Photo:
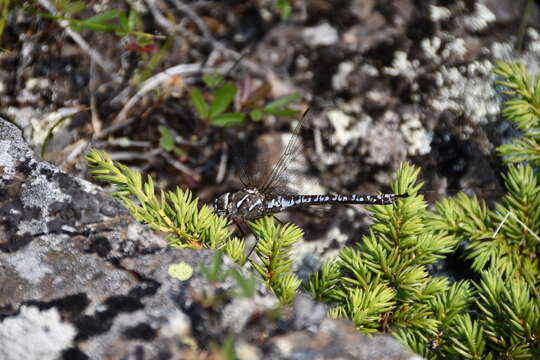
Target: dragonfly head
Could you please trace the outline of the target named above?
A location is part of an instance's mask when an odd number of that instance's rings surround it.
[[[214,204],[214,209],[216,214],[222,216],[227,216],[228,214],[228,207],[230,200],[230,193],[228,192],[221,195],[217,198],[215,199]]]

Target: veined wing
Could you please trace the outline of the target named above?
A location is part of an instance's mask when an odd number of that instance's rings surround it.
[[[282,154],[270,173],[270,174],[260,186],[260,190],[263,194],[272,193],[274,189],[283,187],[285,180],[286,170],[301,148],[301,144],[300,133],[303,127],[313,116],[313,112],[310,106],[303,114],[299,122],[292,132],[291,137]]]

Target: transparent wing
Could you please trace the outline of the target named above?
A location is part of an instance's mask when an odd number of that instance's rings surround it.
[[[285,176],[287,168],[292,160],[293,160],[298,153],[301,147],[300,134],[302,127],[314,116],[310,106],[305,112],[295,128],[287,145],[283,153],[269,175],[259,188],[263,194],[273,193],[275,188],[285,188],[286,181]]]
[[[234,161],[237,165],[239,178],[245,188],[256,188],[260,189],[261,185],[265,182],[271,172],[269,154],[264,151],[258,154],[257,153],[261,149],[252,143],[243,142],[236,153]]]

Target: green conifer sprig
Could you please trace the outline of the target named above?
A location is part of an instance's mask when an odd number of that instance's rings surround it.
[[[93,149],[87,154],[86,159],[90,167],[95,168],[90,173],[97,179],[107,181],[117,186],[118,190],[112,195],[120,199],[138,221],[148,224],[153,229],[165,233],[170,246],[178,247],[201,248],[217,248],[223,246],[230,233],[227,227],[228,223],[225,218],[216,216],[205,204],[199,209],[197,199],[192,199],[191,191],[178,188],[174,191],[162,191],[159,198],[155,195],[153,179],[149,175],[144,183],[141,174],[122,164],[113,162],[106,153]]]
[[[537,288],[531,287],[524,279],[513,277],[509,279],[501,275],[497,269],[493,268],[487,271],[483,271],[480,283],[476,287],[478,291],[476,303],[481,312],[480,323],[491,349],[509,359],[540,359],[540,299]]]
[[[430,278],[424,265],[432,263],[456,247],[457,240],[441,232],[432,231],[425,223],[426,209],[427,205],[422,196],[418,194],[421,184],[416,184],[419,170],[405,163],[398,171],[396,181],[392,189],[397,193],[409,193],[410,197],[398,200],[392,205],[377,205],[369,208],[376,219],[369,236],[364,236],[361,243],[355,248],[349,247],[341,251],[337,261],[324,264],[320,270],[309,279],[307,287],[316,298],[333,302],[336,306],[329,312],[332,317],[346,317],[351,319],[359,330],[366,332],[380,331],[384,332],[401,328],[417,334],[412,338],[427,341],[428,337],[435,337],[442,322],[435,318],[431,302],[438,296],[449,290],[446,278]]]
[[[251,264],[273,291],[282,303],[286,304],[292,301],[301,282],[300,280],[291,270],[292,261],[291,256],[291,246],[303,237],[303,231],[295,225],[289,224],[275,226],[274,217],[267,216],[248,223],[258,239],[255,251],[260,262],[252,261]]]
[[[469,281],[459,281],[451,285],[445,293],[440,293],[430,301],[430,306],[434,312],[434,316],[441,322],[441,330],[446,332],[450,330],[454,320],[466,311],[473,298],[473,291],[471,288]]]
[[[331,261],[327,261],[321,266],[320,270],[314,273],[308,283],[304,284],[305,289],[311,293],[318,301],[329,300],[327,299],[337,300],[337,298],[333,297],[333,291],[338,285],[342,274],[340,264],[333,260]]]
[[[431,307],[434,313],[435,318],[440,322],[436,336],[429,338],[430,342],[438,344],[432,351],[442,358],[451,358],[451,354],[460,358],[474,358],[465,354],[483,354],[483,348],[482,341],[483,333],[479,334],[477,330],[478,326],[476,322],[470,325],[470,317],[468,312],[470,309],[474,292],[468,281],[460,281],[451,285],[448,291],[437,295],[431,302]],[[424,352],[424,356],[429,357],[430,351]]]
[[[241,240],[236,237],[233,237],[226,242],[224,250],[227,255],[237,263],[241,265],[245,264],[247,260],[245,247],[246,249],[245,241]]]
[[[475,360],[489,360],[493,359],[493,354],[490,352],[486,352],[486,338],[485,331],[478,321],[474,321],[470,313],[463,313],[458,316],[454,327],[449,329],[453,337],[450,337],[451,343],[448,349],[448,356],[446,358],[468,359]]]
[[[533,78],[522,63],[515,63],[511,64],[502,62],[498,62],[493,72],[504,79],[496,82],[508,89],[505,93],[511,97],[503,104],[503,115],[513,122],[522,130],[523,134],[521,138],[513,139],[511,143],[502,145],[497,148],[498,153],[502,155],[505,161],[510,162],[530,161],[532,166],[540,167],[540,74]]]
[[[428,216],[428,224],[434,229],[442,232],[460,241],[470,241],[465,250],[465,257],[472,260],[472,270],[480,271],[489,267],[497,268],[504,277],[516,276],[522,277],[530,284],[534,286],[540,284],[540,265],[537,256],[540,252],[540,242],[533,234],[540,234],[540,185],[531,167],[527,165],[511,165],[503,176],[507,192],[502,204],[497,204],[494,212],[489,210],[483,201],[479,200],[474,196],[470,198],[461,193],[456,199],[446,199],[436,204],[436,211]],[[510,212],[515,216],[507,216]]]
[[[503,253],[496,265],[506,276],[515,275],[521,276],[534,287],[540,285],[540,265],[538,257],[540,253],[540,243],[539,239],[540,229],[540,184],[531,166],[521,164],[516,166],[509,166],[507,173],[502,174],[507,191],[502,204],[497,204],[493,217],[495,222],[503,225],[497,233],[496,239],[503,242]],[[515,216],[507,216],[510,212]],[[473,243],[470,250],[475,249]]]
[[[483,313],[474,317],[472,306],[477,292],[470,285],[469,281],[460,281],[453,284],[445,291],[438,294],[430,301],[431,314],[427,314],[433,319],[435,331],[413,331],[405,326],[393,328],[392,334],[413,351],[429,359],[492,359],[492,353],[488,351],[488,342],[485,330],[478,318],[483,318]]]
[[[369,333],[378,331],[380,327],[379,322],[382,320],[383,316],[394,308],[395,304],[393,300],[395,296],[395,290],[391,288],[383,283],[373,283],[364,289],[354,288],[338,290],[336,293],[340,304],[329,311],[329,316],[334,318],[345,317],[350,318],[356,326],[364,332]]]
[[[533,78],[522,63],[507,63],[499,61],[492,71],[504,79],[496,82],[508,89],[504,93],[510,96],[510,99],[504,102],[502,113],[511,120],[515,122],[520,128],[525,129],[538,125],[538,119],[540,116],[540,74]]]

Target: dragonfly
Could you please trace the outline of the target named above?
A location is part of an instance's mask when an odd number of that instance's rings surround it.
[[[287,168],[301,148],[300,132],[309,116],[313,112],[309,106],[294,129],[291,137],[279,159],[267,176],[263,177],[252,175],[245,167],[241,168],[240,179],[243,186],[240,190],[225,193],[216,198],[214,202],[215,213],[230,219],[236,223],[254,220],[268,215],[272,215],[290,209],[316,205],[336,205],[373,204],[386,205],[394,203],[397,199],[409,197],[408,193],[398,194],[391,193],[379,194],[327,194],[309,195],[297,194],[285,186],[287,178]]]

